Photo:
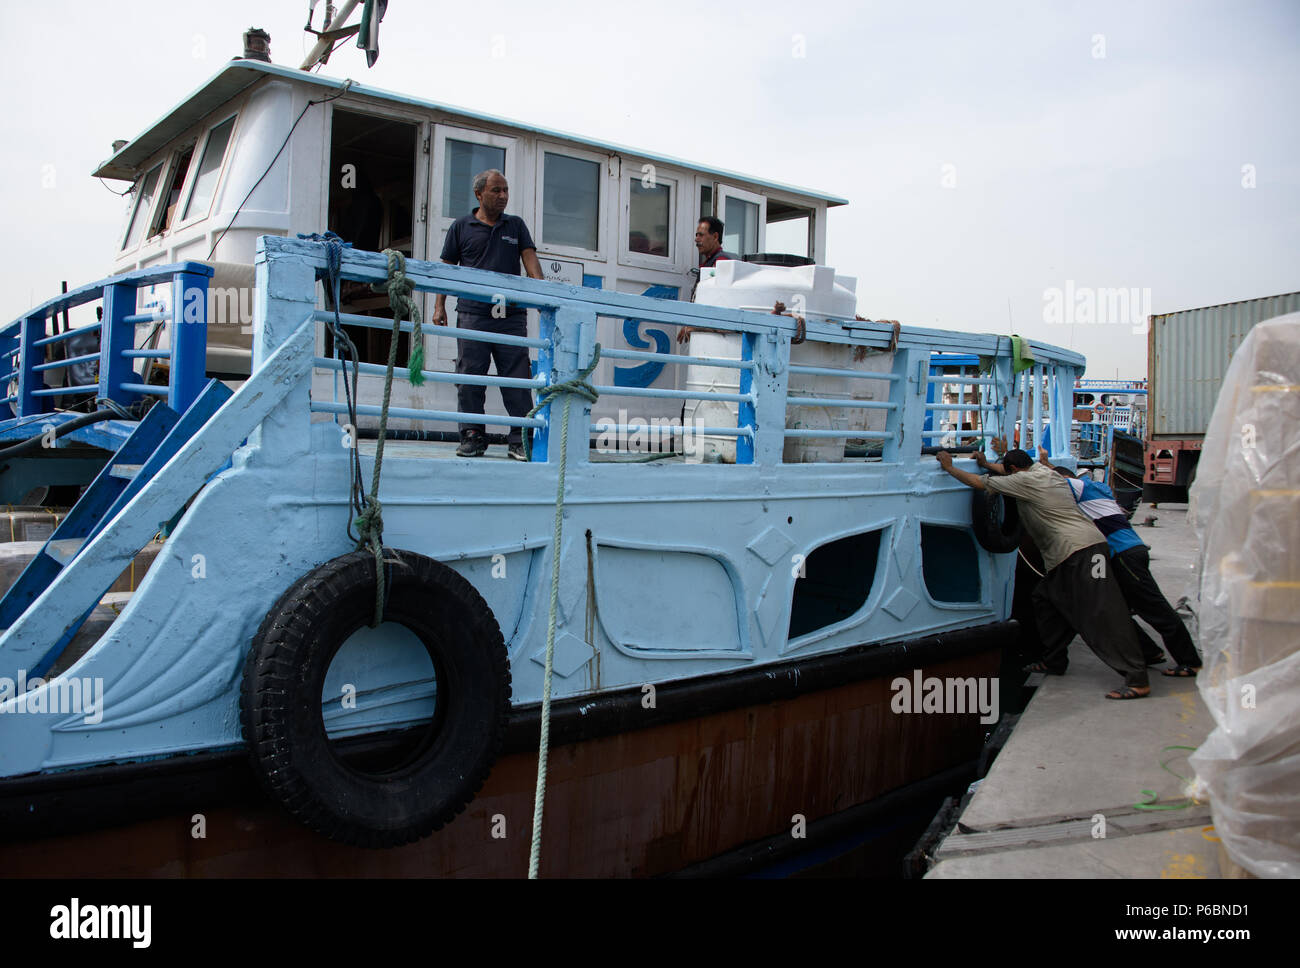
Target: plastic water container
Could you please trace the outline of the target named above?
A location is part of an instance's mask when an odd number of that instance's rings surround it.
[[[788,312],[840,321],[851,321],[857,308],[857,278],[837,274],[829,265],[774,266],[725,260],[703,271],[695,295],[696,303],[768,313],[779,300]],[[868,438],[872,430],[883,431],[888,412],[857,408],[793,405],[784,412],[786,429],[860,431]],[[790,372],[788,395],[810,398],[868,400],[888,400],[889,382]],[[893,353],[869,353],[861,363],[854,363],[852,345],[811,341],[790,347],[790,363],[832,369],[862,369],[888,373],[893,367]],[[787,437],[782,458],[789,463],[833,463],[844,460],[845,437]],[[686,374],[687,390],[736,392],[740,386],[740,371],[692,365]],[[740,359],[740,336],[733,334],[693,333],[690,337],[690,355]],[[738,404],[707,400],[686,403],[686,420],[700,419],[702,426],[737,426]],[[736,439],[706,435],[700,440],[704,460],[736,461]]]
[[[724,260],[701,272],[701,279],[696,291],[696,303],[770,313],[776,300],[785,304],[787,311],[806,316],[818,316],[852,320],[856,310],[856,277],[838,276],[833,267],[817,265],[786,267],[760,265],[732,260]]]
[[[738,426],[739,406],[736,402],[708,400],[687,400],[683,414],[684,426],[692,430],[697,426],[719,428]],[[739,393],[741,373],[739,369],[707,366],[694,364],[687,367],[685,388],[689,391],[703,393]],[[688,355],[723,359],[741,359],[742,338],[739,333],[712,333],[695,331],[689,335]],[[684,441],[695,447],[694,451],[687,449],[688,459],[710,462],[736,463],[736,437],[720,435],[694,435]]]
[[[790,312],[842,321],[853,320],[856,307],[856,278],[837,275],[832,267],[814,265],[787,267],[753,264],[726,260],[703,272],[696,294],[697,303],[769,313],[778,300]],[[884,429],[887,411],[811,405],[788,406],[786,429],[861,431],[865,438]],[[790,396],[833,399],[888,400],[890,382],[859,380],[846,377],[790,373],[788,392]],[[853,362],[854,347],[844,344],[810,341],[791,346],[791,364],[829,368],[888,372],[892,369],[893,353],[869,353],[863,362]],[[786,462],[842,462],[847,438],[787,437],[782,456]],[[738,392],[740,371],[691,365],[686,376],[687,390]],[[694,332],[690,336],[689,354],[732,359],[740,358],[740,335]],[[688,422],[699,417],[702,426],[736,426],[739,405],[714,401],[689,401],[684,412]],[[705,435],[700,442],[704,460],[735,461],[735,438]]]

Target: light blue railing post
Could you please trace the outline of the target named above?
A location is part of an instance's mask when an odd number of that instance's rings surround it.
[[[755,462],[756,438],[738,437],[736,441],[736,464],[751,464]],[[754,428],[757,437],[758,420],[757,409],[753,402],[747,401],[738,404],[738,427],[748,426]],[[741,334],[741,360],[753,361],[755,343],[763,338],[753,333],[746,332]],[[739,390],[740,394],[753,394],[755,390],[754,369],[745,369],[740,371]]]
[[[124,389],[124,384],[135,383],[137,379],[131,360],[123,354],[134,347],[134,326],[126,322],[126,318],[136,313],[137,289],[135,284],[121,283],[104,286],[98,395],[126,405],[138,400],[141,394]]]
[[[171,358],[168,405],[178,413],[183,413],[198,396],[206,384],[206,350],[208,321],[207,314],[209,278],[212,272],[211,267],[191,265],[187,271],[178,272],[173,276],[172,297]]]
[[[1018,441],[1013,433],[1008,439],[1007,444],[1008,448],[1019,448],[1027,450],[1028,438],[1030,431],[1030,395],[1032,368],[1023,370],[1016,378],[1016,384],[1019,395],[1019,437]]]
[[[1070,370],[1058,364],[1048,366],[1049,392],[1049,408],[1051,413],[1052,429],[1050,436],[1050,459],[1054,460],[1068,456],[1071,433],[1072,407],[1072,394],[1063,393],[1067,376],[1072,375]]]
[[[13,412],[18,413],[19,396],[16,388],[11,398],[9,388],[11,381],[15,383],[20,375],[18,353],[21,346],[21,331],[11,335],[0,336],[0,386],[6,397],[4,405],[13,404]],[[7,406],[0,406],[0,419],[5,419],[11,416]]]
[[[252,370],[254,375],[298,329],[303,322],[313,317],[316,305],[316,271],[310,263],[299,256],[266,251],[266,242],[274,237],[264,236],[258,239],[255,260],[255,302]],[[261,424],[249,441],[274,453],[279,460],[308,453],[310,446],[310,403],[311,357],[309,352],[304,370],[290,378],[295,384],[281,403]],[[358,428],[351,428],[350,433],[355,446]]]
[[[569,306],[539,310],[541,319],[540,336],[550,341],[550,348],[539,348],[538,373],[548,375],[548,384],[553,385],[573,379],[590,363],[593,350],[596,319],[593,310]],[[567,459],[568,464],[580,464],[589,461],[588,430],[590,423],[591,403],[579,397],[562,397],[539,410],[537,416],[545,420],[546,426],[536,429],[532,449],[532,461],[554,462],[560,459],[559,437],[565,399],[569,400],[569,432]]]
[[[37,396],[35,392],[45,388],[43,372],[35,371],[35,367],[45,362],[46,353],[45,347],[36,345],[45,335],[46,318],[43,312],[23,318],[21,342],[23,348],[21,356],[21,367],[19,371],[18,412],[19,417],[52,411],[52,403],[48,396]]]
[[[753,440],[748,443],[744,437],[737,437],[737,461],[741,462],[742,447],[752,449],[751,462],[769,466],[782,464],[784,449],[784,438],[791,348],[790,337],[786,332],[773,331],[746,333],[742,341],[742,358],[746,352],[752,354],[754,368],[741,370],[740,388],[743,393],[747,386],[752,390],[755,401],[752,411]],[[745,426],[748,405],[741,404],[738,425]]]
[[[897,408],[889,411],[885,430],[893,435],[884,440],[881,459],[886,462],[919,457],[925,442],[922,432],[926,413],[926,404],[929,393],[930,351],[901,346],[895,350],[892,371],[897,378],[891,382],[890,400]]]
[[[556,311],[550,307],[539,310],[539,336],[548,342],[548,346],[539,348],[534,370],[535,375],[546,376],[549,383],[553,384],[559,380],[557,372],[554,348],[558,344],[559,338],[556,321]],[[540,409],[536,415],[546,420],[546,424],[538,428],[523,428],[522,433],[533,434],[530,451],[532,462],[547,462],[550,451],[550,409],[549,405]]]
[[[985,455],[995,461],[997,457],[992,446],[992,437],[1001,437],[1006,441],[1008,449],[1013,446],[1014,426],[1018,407],[1017,382],[1013,372],[1013,360],[1009,352],[1007,355],[999,354],[995,356],[991,376],[997,381],[992,388],[993,402],[999,405],[1000,409],[996,413],[994,422],[995,432],[989,435],[985,442]]]
[[[1028,372],[1032,374],[1033,386],[1033,449],[1025,448],[1030,454],[1030,456],[1036,458],[1036,449],[1041,446],[1043,429],[1043,396],[1045,391],[1044,384],[1044,367],[1040,364],[1035,364]]]

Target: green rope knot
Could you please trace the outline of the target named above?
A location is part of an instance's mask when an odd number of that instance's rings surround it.
[[[372,497],[367,500],[365,508],[355,520],[354,525],[359,532],[358,550],[363,547],[371,547],[382,542],[383,523],[382,516],[382,504],[376,499]]]
[[[423,384],[424,351],[421,322],[418,307],[412,296],[416,286],[405,274],[405,256],[399,251],[392,249],[384,249],[388,264],[388,278],[385,283],[371,284],[374,292],[387,292],[393,312],[394,326],[393,341],[399,340],[401,320],[409,318],[413,324],[411,351],[408,363],[408,380],[415,387]]]

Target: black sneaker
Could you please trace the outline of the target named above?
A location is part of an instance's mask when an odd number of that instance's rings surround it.
[[[481,456],[486,452],[487,446],[486,440],[482,435],[475,432],[468,432],[464,437],[456,452],[457,457],[474,457]]]
[[[519,461],[528,461],[529,459],[526,454],[522,443],[511,443],[508,447],[508,456]]]

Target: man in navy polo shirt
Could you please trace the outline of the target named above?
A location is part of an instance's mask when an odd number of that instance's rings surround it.
[[[509,194],[507,180],[499,170],[491,169],[476,176],[472,187],[479,204],[472,213],[457,219],[448,230],[441,256],[442,261],[519,276],[521,263],[528,277],[542,279],[542,271],[530,233],[521,217],[505,214]],[[456,373],[480,376],[487,375],[490,360],[495,362],[497,376],[526,379],[532,376],[527,347],[460,339]],[[456,327],[526,337],[526,309],[521,306],[459,298]],[[461,443],[456,452],[458,456],[481,456],[487,448],[484,424],[460,424]],[[530,389],[500,387],[506,412],[515,417],[527,416],[534,403]],[[458,409],[464,413],[484,413],[486,387],[476,385],[458,385]],[[508,437],[508,455],[514,459],[525,460],[521,428],[511,426]],[[435,325],[446,325],[445,294],[437,296],[432,320]]]

